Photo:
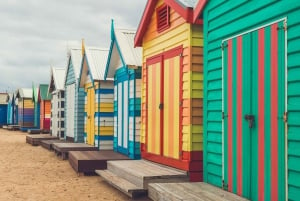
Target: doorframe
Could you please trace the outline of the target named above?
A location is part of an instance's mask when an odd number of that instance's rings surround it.
[[[161,164],[170,165],[176,168],[188,171],[189,169],[189,161],[182,161],[182,154],[179,155],[179,159],[171,158],[163,156],[163,110],[160,110],[160,140],[161,140],[160,147],[160,153],[159,155],[148,152],[148,107],[146,110],[145,141],[145,151],[142,151],[142,157],[149,160],[160,163]],[[180,55],[179,83],[180,81],[179,88],[179,93],[180,103],[182,103],[183,99],[183,94],[182,90],[183,88],[182,84],[183,76],[183,53],[184,47],[181,45],[166,51],[164,51],[148,58],[146,58],[146,82],[148,85],[148,66],[153,64],[160,63],[161,72],[160,81],[160,86],[164,85],[164,60],[172,58]],[[179,108],[179,145],[178,143],[179,148],[179,152],[182,153],[182,139],[183,135],[182,130],[182,107],[180,104]],[[164,88],[162,87],[160,93],[160,100],[162,104],[164,101],[163,97],[164,95]],[[148,103],[148,87],[146,84],[146,108]]]
[[[276,23],[283,22],[286,26],[287,24],[287,17],[284,17],[265,24],[251,29],[247,31],[243,32],[237,34],[224,39],[221,41],[222,55],[222,114],[224,114],[224,99],[225,101],[224,92],[224,51],[223,44],[227,41],[238,37],[258,30],[262,28],[264,28]],[[287,141],[288,129],[287,122],[285,122],[284,125],[285,148],[285,179],[285,195],[287,201],[288,199],[288,139]],[[285,71],[284,80],[284,100],[285,98],[284,105],[284,112],[287,113],[287,82],[287,51],[287,34],[288,30],[287,30],[283,33],[285,34],[284,39],[285,46],[284,49],[284,59],[285,57],[284,66],[284,73]],[[222,118],[222,182],[224,181],[225,169],[224,164],[225,160],[224,155],[225,151],[224,140],[225,131],[224,130],[224,118]]]

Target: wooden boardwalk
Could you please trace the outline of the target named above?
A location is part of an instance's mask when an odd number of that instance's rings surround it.
[[[40,145],[40,141],[45,140],[49,140],[58,139],[57,137],[49,135],[50,134],[29,134],[31,135],[27,135],[26,138],[26,143],[28,143],[34,146]]]
[[[51,151],[55,150],[53,148],[53,143],[67,143],[66,141],[57,139],[53,139],[55,140],[42,140],[40,143],[41,146]]]
[[[155,183],[149,184],[148,192],[148,196],[153,200],[161,200],[184,201],[239,201],[246,201],[248,200],[232,193],[225,191],[220,188],[211,185],[206,183],[201,182],[193,183],[188,182],[186,183]]]
[[[107,161],[114,160],[128,160],[130,159],[126,156],[121,154],[113,151],[114,150],[103,150],[99,151],[70,151],[69,154],[69,162],[73,169],[78,173],[95,173],[96,169],[100,170],[107,169]]]
[[[55,153],[56,153],[57,156],[62,156],[60,157],[64,160],[68,159],[68,152],[71,151],[97,151],[98,149],[99,148],[83,143],[69,143],[65,142],[67,143],[53,143],[53,146],[52,144]]]

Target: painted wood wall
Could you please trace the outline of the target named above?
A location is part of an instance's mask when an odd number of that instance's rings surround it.
[[[51,113],[51,100],[42,100],[40,103],[40,129],[47,131],[51,130],[50,129]]]
[[[141,157],[140,152],[140,146],[141,110],[141,68],[137,69],[129,69],[123,66],[116,71],[114,82],[114,150],[129,156],[130,158],[134,159],[138,159]]]
[[[50,133],[53,135],[51,136],[56,136],[60,138],[65,138],[65,124],[64,119],[65,115],[64,110],[64,104],[65,100],[64,95],[64,91],[55,91],[52,93],[51,106],[51,114]]]
[[[84,137],[85,143],[98,147],[101,150],[113,150],[113,135],[114,131],[113,120],[114,122],[113,115],[113,81],[96,81],[92,82],[90,74],[88,74],[86,80],[84,87],[85,91],[85,118]]]
[[[179,69],[180,76],[176,78],[178,83],[177,88],[166,89],[165,91],[175,90],[180,99],[174,100],[180,103],[179,112],[177,108],[174,114],[179,115],[178,121],[179,139],[175,139],[175,142],[179,140],[179,144],[170,144],[171,147],[178,147],[170,156],[176,160],[170,160],[158,159],[159,162],[189,171],[191,180],[196,181],[202,180],[202,155],[203,129],[202,125],[203,79],[203,40],[202,27],[198,25],[193,25],[186,23],[182,17],[172,9],[170,11],[170,27],[159,34],[156,29],[156,14],[154,13],[146,33],[143,39],[143,63],[142,86],[142,132],[141,134],[142,152],[146,153],[147,147],[151,144],[151,140],[146,146],[147,138],[147,99],[151,99],[151,94],[147,96],[149,92],[149,87],[147,90],[147,77],[159,76],[159,73],[152,76],[147,75],[147,60],[155,55],[164,54],[168,54],[168,51],[178,47],[182,52],[178,54],[181,65]],[[154,158],[144,153],[144,158]],[[156,7],[162,5],[163,1],[159,1]],[[155,147],[157,155],[159,147]],[[152,142],[157,146],[161,145],[158,143]],[[154,125],[148,125],[149,129]],[[176,61],[171,58],[171,62]],[[169,137],[173,138],[171,134]]]
[[[66,104],[65,107],[65,112],[66,114],[65,119],[66,125],[65,129],[66,135],[66,139],[70,137],[72,141],[77,142],[84,142],[84,89],[82,88],[78,88],[79,83],[78,82],[78,81],[75,77],[73,64],[71,59],[70,62],[68,69],[65,87],[66,92],[65,95]]]
[[[18,125],[22,128],[33,128],[34,126],[34,104],[32,100],[33,99],[23,98],[19,98],[18,107]]]
[[[9,95],[9,100],[7,106],[7,124],[9,125],[13,124],[14,120],[14,113],[13,115],[14,109],[14,102],[13,98],[14,99],[13,95]]]
[[[0,126],[6,125],[7,123],[7,113],[8,105],[6,104],[0,104]]]
[[[283,157],[286,161],[285,165],[281,161],[279,165],[270,165],[271,152],[277,143],[272,140],[272,145],[266,146],[266,149],[258,155],[257,152],[249,153],[245,153],[245,159],[254,153],[254,158],[261,158],[256,168],[258,172],[267,172],[259,178],[256,174],[251,176],[253,180],[257,193],[250,198],[253,200],[298,200],[300,193],[300,134],[300,64],[299,55],[300,39],[299,35],[300,25],[299,21],[300,13],[300,2],[296,0],[289,1],[237,1],[233,2],[223,1],[209,1],[204,11],[205,45],[205,79],[204,126],[204,180],[209,183],[217,186],[222,187],[222,180],[227,177],[222,171],[224,167],[222,165],[225,159],[222,143],[223,130],[222,105],[224,102],[222,94],[222,84],[224,81],[222,78],[222,40],[245,32],[249,32],[239,38],[248,40],[247,36],[253,34],[251,40],[254,40],[270,32],[270,28],[255,30],[255,29],[281,19],[286,18],[287,29],[284,28],[284,21],[281,21],[278,29],[274,29],[274,35],[281,34],[281,42],[278,44],[284,46],[284,41],[282,38],[286,37],[286,54],[282,58],[286,57],[286,71],[282,71],[286,79],[285,96],[287,115],[287,121],[285,125],[285,133],[283,137],[286,141],[285,145],[286,155],[281,154],[274,158],[276,161]],[[238,176],[236,169],[233,169],[233,187],[228,187],[230,191],[244,195],[244,188],[248,188],[244,181],[245,172]],[[265,37],[259,44],[264,46],[259,50],[265,50],[266,54],[262,58],[266,59],[265,66],[270,65],[268,54],[271,52],[270,44],[277,44]],[[285,169],[286,164],[285,175],[279,177],[287,179],[272,180],[270,185],[269,179],[277,177],[273,170]],[[266,144],[270,144],[272,139],[276,139],[276,135],[271,135],[267,129],[264,135],[260,135],[259,139],[263,136]],[[271,117],[266,113],[264,120],[266,121],[266,130]],[[275,98],[271,103],[262,108],[263,111],[274,102],[280,99]],[[260,32],[260,36],[255,38],[256,32]],[[239,184],[243,184],[243,189],[238,188]],[[271,95],[265,95],[266,101]],[[283,121],[283,115],[278,119]],[[232,42],[237,43],[235,37]],[[269,86],[267,79],[266,86]],[[263,143],[256,143],[260,146]],[[284,47],[279,51],[284,51]],[[253,84],[253,88],[257,85]],[[257,51],[252,54],[257,54]],[[285,90],[277,92],[280,93]]]

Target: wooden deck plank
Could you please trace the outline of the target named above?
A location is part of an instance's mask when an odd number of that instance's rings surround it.
[[[116,188],[130,197],[135,199],[139,197],[146,196],[147,194],[147,190],[144,189],[139,187],[132,183],[114,174],[107,170],[96,170],[96,173],[100,175],[104,179],[111,185]]]
[[[161,200],[162,198],[166,200],[183,201],[195,200],[196,201],[247,201],[247,199],[241,197],[206,183],[201,182],[193,183],[188,182],[186,183],[155,183],[149,184],[149,190],[148,195],[151,199],[156,200]]]
[[[53,146],[52,144],[55,153],[59,156],[61,156],[63,160],[67,159],[68,157],[68,152],[71,151],[97,151],[98,149],[98,148],[87,144],[81,143],[69,143],[65,142],[67,143],[53,143]]]
[[[26,131],[30,134],[40,134],[41,132],[41,130],[39,129],[29,129]]]
[[[93,172],[94,173],[96,169],[101,170],[106,169],[107,167],[107,161],[110,160],[128,160],[130,159],[126,156],[121,154],[113,151],[114,150],[103,150],[99,151],[69,151],[69,162],[74,170],[79,173],[89,173]]]
[[[49,135],[50,134],[29,134],[31,135],[27,135],[26,138],[26,142],[34,146],[40,145],[40,141],[45,140],[49,140],[58,139],[57,137]]]
[[[41,140],[40,145],[45,148],[51,151],[53,151],[53,143],[66,143],[66,141],[64,140],[55,139],[53,140]]]
[[[108,161],[107,164],[109,170],[114,173],[120,176],[134,184],[147,190],[149,183],[158,182],[164,183],[169,182],[181,182],[188,181],[189,179],[186,172],[169,167],[143,160],[135,160],[129,161],[123,160],[125,161]]]

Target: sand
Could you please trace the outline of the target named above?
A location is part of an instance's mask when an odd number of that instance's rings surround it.
[[[40,146],[32,146],[25,142],[26,134],[18,131],[8,131],[1,128],[0,131],[0,200],[15,200],[41,201],[45,200],[49,201],[53,200],[58,201],[73,201],[80,200],[87,201],[102,200],[113,201],[130,200],[127,196],[110,186],[98,176],[88,176],[78,175],[71,167],[68,161],[64,161],[57,157],[54,153],[47,150]]]

